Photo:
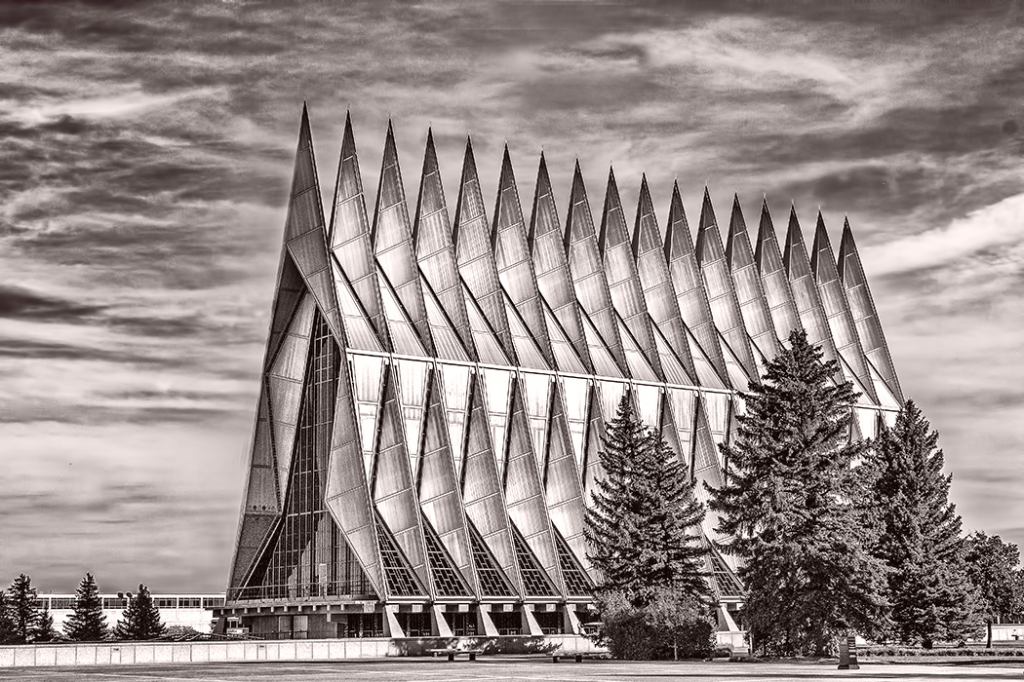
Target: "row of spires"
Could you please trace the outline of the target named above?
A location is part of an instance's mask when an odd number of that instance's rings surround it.
[[[471,355],[473,343],[459,279],[466,285],[507,353],[514,353],[502,293],[507,291],[549,367],[557,366],[547,333],[541,295],[589,372],[600,373],[588,354],[577,303],[582,306],[620,369],[629,375],[614,311],[618,312],[659,378],[664,380],[650,318],[666,336],[690,377],[697,376],[684,334],[689,328],[721,377],[729,373],[715,330],[719,329],[749,377],[758,376],[755,352],[770,360],[780,348],[778,340],[815,317],[807,331],[812,341],[823,345],[827,359],[845,358],[871,400],[877,401],[866,358],[871,357],[887,385],[902,400],[892,360],[882,338],[865,349],[855,327],[865,316],[855,319],[848,309],[831,310],[818,288],[839,282],[839,290],[867,283],[849,224],[845,219],[837,260],[819,209],[812,249],[808,254],[794,204],[791,208],[784,250],[780,251],[766,197],[762,203],[756,246],[752,250],[738,195],[734,195],[728,235],[723,246],[709,192],[705,187],[696,242],[692,239],[678,187],[674,181],[666,232],[659,231],[645,173],[642,177],[634,231],[628,230],[614,174],[610,168],[600,228],[595,227],[578,159],[575,166],[565,229],[560,228],[545,157],[541,151],[532,215],[526,226],[506,143],[492,223],[487,220],[471,139],[467,141],[454,220],[450,223],[432,134],[428,129],[420,186],[413,221],[409,219],[392,125],[389,120],[372,225],[367,219],[351,121],[347,113],[332,210],[325,237],[379,338],[388,338],[375,272],[375,260],[389,281],[429,355],[435,353],[416,271],[417,265]],[[304,106],[299,152],[308,150],[310,166],[296,160],[296,188],[316,182],[307,112]],[[740,278],[757,291],[740,303]],[[881,329],[868,293],[872,329],[880,338]],[[590,286],[584,282],[600,272],[607,285]],[[798,307],[806,297],[815,298],[813,311]],[[847,327],[840,336],[829,332],[831,323]],[[786,292],[768,284],[773,279],[787,282]],[[796,298],[789,287],[809,283]],[[717,269],[717,277],[701,277],[701,270]],[[650,292],[663,288],[662,305]],[[312,167],[313,178],[299,177]]]

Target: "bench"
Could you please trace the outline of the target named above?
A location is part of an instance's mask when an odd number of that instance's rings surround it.
[[[477,654],[482,654],[484,650],[474,649],[461,650],[457,649],[430,649],[429,651],[435,658],[441,654],[446,654],[449,662],[455,661],[456,656],[463,654],[468,654],[470,661],[476,661]]]

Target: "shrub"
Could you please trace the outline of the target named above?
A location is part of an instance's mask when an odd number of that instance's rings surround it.
[[[678,658],[708,657],[715,650],[714,631],[706,606],[691,595],[662,588],[644,605],[636,605],[620,592],[611,592],[601,595],[598,601],[602,613],[603,627],[600,637],[614,658],[633,660],[660,660]]]

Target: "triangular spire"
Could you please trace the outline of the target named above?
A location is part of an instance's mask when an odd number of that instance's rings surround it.
[[[327,250],[325,225],[307,109],[304,104],[285,233],[286,249],[307,287],[314,297],[328,325],[339,342],[344,338]]]
[[[738,196],[734,194],[734,199],[728,236],[725,251],[725,256],[735,284],[735,289],[746,329],[754,345],[769,360],[773,359],[780,349],[760,275],[758,271]]]
[[[563,238],[544,156],[541,152],[532,214],[528,236],[528,240],[536,271],[538,289],[552,311],[588,372],[593,372],[593,365],[586,346],[582,322],[577,304],[567,257],[563,245]],[[564,367],[558,367],[563,371],[571,371]]]
[[[619,334],[617,321],[599,249],[592,216],[579,164],[577,159],[574,175],[566,225],[565,244],[577,299],[599,334],[605,346],[622,372],[627,373],[628,369]]]
[[[389,119],[385,143],[381,172],[371,236],[374,252],[382,274],[388,279],[407,317],[428,354],[433,354],[433,347],[415,255],[407,206],[392,125]],[[404,352],[399,348],[395,347],[395,352]]]
[[[688,374],[688,385],[696,385],[696,374],[678,301],[662,246],[663,243],[645,173],[641,182],[636,219],[632,239],[632,253],[636,263],[638,274],[643,290],[648,312]]]
[[[385,349],[390,347],[377,280],[364,196],[350,114],[346,113],[346,117],[329,230],[329,241],[334,255],[381,344]]]
[[[879,317],[872,298],[867,280],[848,220],[845,220],[838,259],[838,274],[843,283],[860,338],[866,355],[900,403],[904,401],[903,395]]]
[[[601,224],[599,244],[605,267],[605,272],[614,306],[629,331],[636,340],[643,355],[659,380],[665,379],[641,283],[633,253],[619,194],[612,169],[610,169]]]
[[[814,280],[806,247],[795,209],[791,208],[783,259],[802,327],[806,330],[808,339],[811,343],[821,345],[824,358],[836,362],[838,366],[834,378],[840,382],[845,382],[838,355],[818,289]]]
[[[498,340],[505,354],[514,358],[514,351],[504,305],[504,295],[501,289],[496,267],[492,232],[487,220],[471,142],[468,137],[465,153],[453,231],[459,271],[466,286]]]
[[[495,208],[492,235],[494,246],[494,257],[500,281],[537,345],[549,369],[555,366],[536,277],[509,152],[507,144],[504,149],[501,174]]]
[[[842,282],[839,277],[832,248],[820,210],[817,217],[815,234],[812,250],[811,268],[822,298],[823,305],[833,339],[836,339],[837,350],[846,360],[855,375],[860,381],[868,398],[873,402],[878,402],[869,368]]]
[[[723,380],[727,381],[727,369],[699,266],[695,256],[694,249],[677,182],[673,186],[670,210],[666,230],[664,249],[682,318],[712,363],[714,369]]]
[[[782,258],[782,256],[766,199],[765,198],[762,208],[754,258],[759,272],[777,338],[783,343],[787,343],[791,332],[801,328],[801,324]]]
[[[705,187],[696,247],[696,257],[700,267],[715,325],[718,329],[739,361],[748,378],[757,377],[757,368],[750,346],[750,339],[744,324],[734,283],[726,261],[720,233],[708,189]],[[733,386],[741,391],[745,386]]]
[[[426,281],[462,343],[463,349],[469,357],[475,359],[476,354],[457,265],[449,218],[431,130],[428,130],[421,181],[417,202],[413,231],[418,263]]]

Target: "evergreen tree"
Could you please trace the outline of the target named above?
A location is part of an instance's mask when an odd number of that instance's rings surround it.
[[[54,621],[51,613],[48,608],[44,608],[39,612],[33,637],[33,642],[50,642],[60,638],[54,626]]]
[[[115,627],[114,634],[118,639],[131,640],[147,640],[161,636],[165,631],[165,627],[161,621],[159,610],[154,604],[149,591],[147,587],[140,584],[138,592],[131,600],[121,619]]]
[[[948,498],[951,475],[942,475],[944,458],[937,446],[938,435],[912,400],[908,400],[898,415],[894,427],[883,429],[876,442],[870,463],[874,476],[872,495],[880,532],[876,553],[891,569],[888,580],[892,623],[891,636],[905,643],[919,643],[928,648],[937,640],[960,641],[976,633],[981,622],[977,592],[967,579],[961,535],[961,520]]]
[[[697,529],[705,514],[704,506],[693,497],[693,486],[669,445],[656,434],[645,429],[634,409],[631,397],[627,394],[620,402],[616,417],[609,425],[599,457],[605,476],[597,482],[585,532],[592,551],[589,557],[603,577],[599,590],[624,592],[635,605],[644,605],[658,588],[670,588],[703,598],[707,596],[707,585],[703,573],[704,548],[700,545]]]
[[[14,618],[5,591],[0,590],[0,644],[9,644],[14,643],[16,635],[16,630]]]
[[[21,644],[30,642],[35,634],[39,613],[36,590],[31,586],[31,578],[21,573],[14,581],[8,590],[8,603],[14,627],[14,633],[13,642]]]
[[[98,588],[91,573],[87,573],[76,591],[76,598],[74,611],[64,625],[64,632],[68,639],[76,641],[98,641],[104,639],[108,633],[106,618],[102,609],[102,600],[99,595]]]
[[[741,559],[739,574],[749,594],[742,614],[756,644],[766,652],[784,655],[807,653],[824,656],[833,646],[834,638],[849,627],[869,636],[885,618],[885,564],[870,554],[874,534],[863,502],[867,484],[861,466],[853,466],[864,457],[867,443],[849,443],[853,405],[857,396],[849,382],[836,386],[830,378],[840,373],[835,361],[822,362],[822,349],[809,343],[803,330],[791,334],[788,347],[769,364],[762,380],[751,382],[744,415],[739,417],[738,437],[732,445],[721,448],[730,465],[729,480],[719,489],[714,491],[710,507],[721,514],[719,530],[723,549]]]

